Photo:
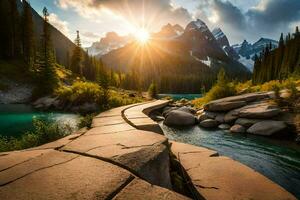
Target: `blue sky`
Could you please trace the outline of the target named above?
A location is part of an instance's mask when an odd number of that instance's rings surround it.
[[[246,39],[251,42],[257,41],[260,37],[266,37],[274,39],[278,39],[281,32],[285,32],[293,31],[296,25],[300,25],[300,0],[30,0],[31,6],[40,13],[45,5],[51,14],[50,17],[50,22],[70,38],[72,41],[75,37],[76,30],[80,30],[82,42],[84,46],[90,46],[92,42],[97,41],[107,32],[114,31],[122,35],[134,32],[139,27],[144,26],[150,31],[158,31],[161,27],[169,22],[173,24],[177,23],[185,27],[187,23],[194,19],[199,18],[206,22],[210,29],[217,27],[221,28],[227,36],[232,44],[239,43]]]

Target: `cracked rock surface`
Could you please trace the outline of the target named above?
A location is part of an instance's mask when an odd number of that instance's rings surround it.
[[[284,189],[259,173],[244,165],[227,157],[220,156],[214,151],[204,148],[192,146],[192,145],[175,142],[171,142],[171,149],[172,151],[186,171],[197,190],[206,200],[214,200],[218,199],[231,200],[244,199],[267,200],[295,200],[296,198]]]
[[[21,199],[23,200],[30,199],[123,199],[134,195],[136,199],[144,199],[145,195],[152,199],[188,199],[170,190],[171,184],[169,173],[169,149],[167,148],[168,140],[163,136],[155,133],[136,129],[141,125],[148,125],[149,122],[154,123],[151,119],[144,120],[140,120],[138,125],[134,126],[128,122],[130,120],[125,117],[124,112],[128,109],[130,119],[137,119],[137,115],[145,115],[143,111],[152,107],[156,108],[166,103],[166,101],[161,101],[142,104],[137,104],[118,108],[107,111],[100,114],[95,117],[93,123],[93,128],[89,130],[83,130],[56,141],[37,147],[26,150],[0,153],[0,199]]]

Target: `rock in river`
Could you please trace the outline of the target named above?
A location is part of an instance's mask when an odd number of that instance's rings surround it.
[[[252,119],[242,118],[238,118],[235,122],[235,124],[238,124],[243,126],[247,128],[248,128],[254,124],[262,120]]]
[[[218,126],[218,122],[215,120],[212,119],[208,119],[200,122],[200,126],[206,128],[214,128]]]
[[[188,126],[195,125],[197,121],[196,117],[193,114],[186,112],[178,110],[174,110],[170,112],[169,112],[165,119],[164,123],[169,126]]]
[[[280,113],[280,109],[275,106],[271,105],[270,105],[267,103],[260,103],[255,105],[247,106],[243,107],[239,112],[238,116],[244,118],[252,118],[257,119],[255,118],[262,119],[271,118],[276,116]]]
[[[238,124],[235,125],[230,128],[230,132],[235,133],[245,133],[246,131],[245,127],[242,126]]]
[[[285,123],[283,121],[265,120],[264,121],[258,122],[251,126],[247,131],[247,133],[253,134],[266,136],[270,136],[283,130],[287,127]]]
[[[225,130],[229,130],[231,126],[227,124],[221,124],[217,127],[220,129]]]

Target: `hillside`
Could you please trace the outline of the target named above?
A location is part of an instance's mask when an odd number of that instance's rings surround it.
[[[70,58],[73,50],[75,48],[75,44],[68,38],[62,33],[53,26],[50,23],[49,28],[51,33],[51,37],[56,56],[56,62],[60,64],[65,66],[69,66],[70,62]],[[37,11],[35,11],[32,7],[32,14],[34,26],[34,30],[35,32],[36,38],[40,38],[42,33],[43,23],[43,18],[39,15]],[[18,0],[17,3],[18,8],[20,13],[22,12],[23,3],[22,2]],[[37,43],[39,42],[38,40]]]

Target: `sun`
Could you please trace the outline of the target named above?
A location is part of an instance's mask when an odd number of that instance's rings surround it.
[[[147,43],[150,38],[150,36],[149,32],[145,29],[141,28],[142,29],[137,29],[134,34],[137,41],[138,41],[142,44],[143,44]]]

